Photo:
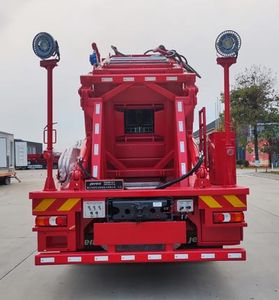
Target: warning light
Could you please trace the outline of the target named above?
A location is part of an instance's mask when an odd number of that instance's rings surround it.
[[[35,220],[35,223],[37,227],[46,226],[67,226],[67,217],[65,216],[37,216]]]
[[[218,212],[213,214],[213,219],[214,223],[235,223],[244,222],[244,216],[243,212]]]

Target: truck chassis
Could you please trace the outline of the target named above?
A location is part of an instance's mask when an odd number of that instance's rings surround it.
[[[54,185],[52,175],[52,116],[48,117],[49,122],[48,149],[44,156],[48,159],[48,174],[44,191],[30,192],[33,214],[36,218],[34,230],[38,236],[38,253],[35,258],[36,265],[118,263],[172,262],[232,260],[246,260],[245,249],[232,247],[239,244],[243,238],[243,227],[247,226],[243,212],[247,209],[246,197],[249,192],[248,188],[236,186],[235,153],[234,134],[230,131],[213,133],[206,139],[206,128],[205,109],[200,110],[200,144],[198,149],[193,140],[193,123],[198,89],[195,84],[197,73],[185,63],[175,58],[179,55],[160,47],[155,50],[155,54],[131,55],[124,55],[118,51],[107,59],[101,61],[98,49],[93,42],[93,71],[86,75],[81,76],[80,101],[84,113],[86,138],[79,152],[75,150],[62,154],[58,174],[60,185],[58,191]],[[50,72],[56,65],[57,61],[46,60],[40,63]],[[52,102],[49,102],[49,111],[52,115]],[[76,162],[69,167],[70,160]]]

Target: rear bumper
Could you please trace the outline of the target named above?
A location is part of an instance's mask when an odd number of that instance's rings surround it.
[[[109,264],[132,263],[163,263],[177,262],[224,261],[241,261],[246,260],[246,253],[245,249],[239,248],[228,248],[224,249],[218,248],[210,248],[206,249],[195,249],[185,250],[167,251],[145,252],[76,252],[44,253],[40,253],[35,256],[35,265],[50,265],[73,264]]]

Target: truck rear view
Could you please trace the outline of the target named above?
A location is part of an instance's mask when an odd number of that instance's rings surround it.
[[[81,86],[79,90],[81,108],[84,112],[85,138],[81,146],[69,148],[61,155],[58,168],[58,182],[56,186],[52,184],[52,136],[45,155],[48,160],[48,175],[44,190],[30,193],[35,221],[33,230],[37,232],[38,250],[35,260],[36,265],[118,263],[171,262],[234,260],[246,260],[245,250],[236,246],[243,240],[243,229],[246,225],[244,217],[248,188],[236,186],[235,153],[235,137],[229,125],[225,132],[215,132],[206,137],[205,109],[200,110],[200,141],[197,147],[193,139],[194,109],[197,103],[196,77],[200,75],[190,66],[184,56],[160,46],[143,54],[123,54],[113,47],[115,54],[101,60],[97,45],[92,43],[93,53],[90,58],[93,69],[89,74],[80,76]],[[41,61],[49,64],[57,59]],[[237,59],[235,55],[228,59]]]

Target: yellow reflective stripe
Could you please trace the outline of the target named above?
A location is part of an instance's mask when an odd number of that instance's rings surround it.
[[[69,199],[62,205],[58,208],[58,211],[70,211],[80,200],[80,198],[71,198]]]
[[[211,208],[221,208],[222,206],[211,196],[200,196],[200,198],[205,204]]]
[[[56,199],[45,199],[41,200],[39,204],[34,208],[34,211],[39,212],[41,212],[47,210],[53,203]]]
[[[233,206],[237,208],[242,208],[247,206],[235,195],[224,195],[224,198]]]

